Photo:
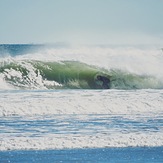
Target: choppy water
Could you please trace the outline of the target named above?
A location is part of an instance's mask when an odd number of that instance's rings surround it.
[[[120,149],[132,147],[136,149],[147,147],[148,154],[150,148],[157,148],[157,153],[161,153],[163,144],[163,72],[161,68],[163,61],[162,52],[156,47],[149,48],[127,47],[82,47],[78,48],[68,47],[58,47],[38,45],[1,45],[0,52],[0,61],[1,65],[0,70],[0,145],[1,155],[5,158],[5,151],[10,150],[14,153],[13,149],[24,153],[28,150],[42,150],[46,153],[48,150],[63,151],[68,148],[71,151],[78,149],[79,151],[85,148],[91,149],[92,148],[105,150],[118,147]],[[99,74],[108,78],[111,82],[108,89],[103,89],[103,81],[98,81],[97,76]]]
[[[46,90],[44,91],[2,91],[0,94],[1,118],[0,122],[1,143],[0,148],[1,150],[16,149],[54,149],[96,147],[117,147],[140,146],[163,146],[163,113],[162,109],[163,103],[163,90],[140,90],[134,91],[108,90],[100,90],[96,91],[92,90],[85,90],[81,91],[77,90]]]

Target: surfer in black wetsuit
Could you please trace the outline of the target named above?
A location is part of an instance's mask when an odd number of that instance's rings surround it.
[[[99,75],[98,74],[97,79],[103,82],[102,87],[104,89],[110,89],[110,79],[104,76]]]

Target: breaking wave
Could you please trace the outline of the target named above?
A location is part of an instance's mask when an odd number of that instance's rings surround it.
[[[7,84],[11,85],[16,88],[27,89],[72,89],[70,88],[77,89],[102,89],[105,81],[96,79],[98,75],[105,77],[111,81],[108,84],[108,88],[113,89],[142,89],[153,88],[158,89],[163,88],[163,83],[154,77],[155,76],[140,75],[129,73],[129,72],[116,69],[111,69],[109,70],[102,68],[75,61],[50,62],[37,61],[27,60],[22,61],[12,61],[9,63],[3,63],[0,68],[0,74],[3,79]]]
[[[149,89],[163,89],[163,74],[160,69],[163,59],[160,52],[159,54],[157,51],[148,50],[125,48],[120,49],[116,48],[86,47],[88,48],[53,48],[55,47],[47,48],[43,48],[36,50],[36,46],[33,52],[22,53],[22,48],[30,50],[30,46],[20,45],[20,52],[17,44],[16,48],[18,52],[15,52],[12,54],[8,54],[7,57],[3,54],[0,60],[0,81],[1,85],[0,89],[69,89]],[[14,46],[11,47],[14,49]]]

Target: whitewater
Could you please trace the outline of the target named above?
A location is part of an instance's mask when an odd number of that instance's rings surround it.
[[[163,73],[162,69],[163,59],[163,53],[160,46],[80,46],[76,47],[70,46],[38,45],[0,45],[0,151],[15,150],[38,150],[61,149],[109,148],[134,147],[163,147]],[[99,75],[106,79],[105,81],[98,78]]]

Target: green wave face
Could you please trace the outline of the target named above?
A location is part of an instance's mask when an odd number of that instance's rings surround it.
[[[154,76],[142,75],[133,74],[131,73],[119,70],[110,70],[111,80],[111,86],[109,86],[113,89],[162,89],[163,87],[163,82],[155,77]]]
[[[0,71],[0,75],[3,76],[4,80],[11,85],[17,88],[30,89],[88,89],[138,89],[155,88],[159,88],[157,89],[163,88],[163,83],[155,78],[150,76],[146,76],[138,75],[118,70],[108,70],[83,63],[75,61],[53,62],[47,62],[37,61],[25,60],[23,61],[13,61],[9,63],[1,63]]]
[[[66,61],[64,62],[59,62],[61,63],[55,62],[32,62],[33,66],[38,70],[40,71],[41,75],[43,78],[51,81],[55,81],[63,85],[62,87],[67,88],[90,88],[92,89],[100,87],[96,83],[94,79],[96,74],[100,71],[101,71],[99,68],[91,66],[88,65],[83,63],[72,61]]]
[[[40,86],[41,85],[47,88],[55,89],[59,88],[60,89],[70,88],[77,89],[102,89],[103,87],[101,83],[95,80],[96,74],[103,74],[104,70],[99,68],[82,63],[73,61],[57,62],[52,62],[30,61],[22,61],[20,62],[14,62],[1,66],[0,71],[4,76],[5,80],[9,83],[17,87],[26,88],[36,88]],[[51,84],[47,84],[47,81],[53,81],[56,83]]]

